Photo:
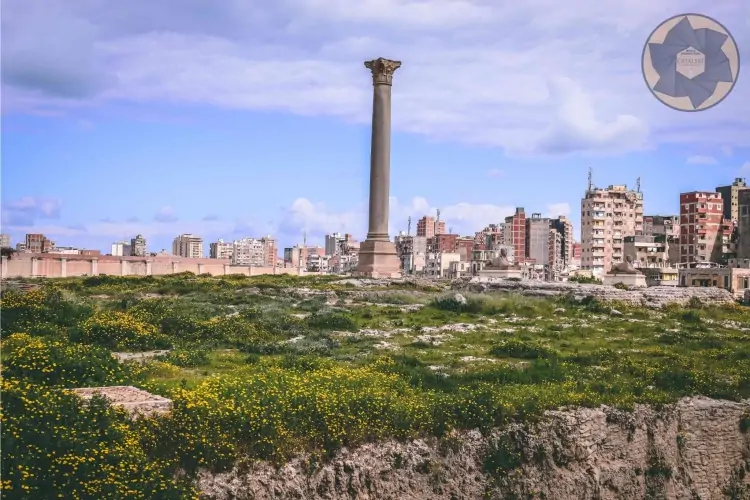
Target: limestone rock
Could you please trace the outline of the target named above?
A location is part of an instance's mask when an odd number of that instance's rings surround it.
[[[744,498],[742,491],[750,485],[750,434],[741,432],[740,417],[750,409],[750,401],[739,403],[700,398],[688,398],[659,410],[646,406],[637,406],[632,414],[608,408],[551,411],[541,422],[528,427],[514,425],[500,433],[483,436],[477,431],[457,433],[443,440],[421,439],[403,443],[391,441],[342,450],[330,462],[311,468],[309,457],[302,456],[277,469],[269,464],[257,463],[247,470],[215,474],[205,471],[199,474],[198,485],[206,497],[214,500],[285,499],[335,500],[358,499],[471,500],[479,498],[523,498],[535,491],[534,498],[573,500],[662,498],[666,500]],[[503,436],[514,439],[522,449],[523,464],[503,478],[484,473],[484,459],[492,442]],[[741,492],[733,497],[725,495],[727,491]]]

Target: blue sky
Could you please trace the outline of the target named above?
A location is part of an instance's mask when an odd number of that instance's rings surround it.
[[[679,113],[659,103],[645,86],[640,68],[640,55],[647,36],[662,20],[682,12],[702,12],[719,20],[734,34],[743,57],[750,44],[750,4],[734,0],[711,6],[689,0],[608,2],[575,0],[576,8],[548,0],[520,2],[453,0],[361,0],[355,4],[330,0],[281,0],[264,3],[240,1],[123,2],[116,8],[102,0],[5,1],[2,14],[2,229],[18,242],[26,232],[41,231],[60,244],[107,250],[111,242],[143,233],[154,251],[170,247],[173,236],[190,231],[210,240],[272,234],[286,247],[300,241],[307,230],[310,243],[321,243],[325,232],[346,231],[365,238],[372,81],[362,61],[382,56],[404,61],[394,78],[391,208],[391,233],[406,229],[407,216],[415,219],[438,208],[454,233],[470,234],[523,206],[527,212],[571,216],[578,232],[578,208],[590,166],[597,185],[642,182],[646,213],[672,213],[678,210],[678,192],[713,188],[750,173],[750,81],[742,73],[732,93],[717,107],[698,113]]]

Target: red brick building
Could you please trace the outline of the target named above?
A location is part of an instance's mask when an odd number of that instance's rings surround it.
[[[525,261],[526,249],[526,217],[523,207],[517,207],[514,215],[505,218],[506,230],[510,232],[510,240],[507,233],[505,237],[506,244],[512,244],[514,248],[515,262],[522,265]]]
[[[703,191],[680,193],[680,263],[699,262],[719,262],[722,254],[722,232],[724,204],[720,193]]]

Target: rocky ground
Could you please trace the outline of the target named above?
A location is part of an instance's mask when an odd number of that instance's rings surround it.
[[[254,464],[248,469],[215,475],[203,472],[198,483],[204,494],[215,500],[308,499],[434,500],[536,498],[563,500],[609,499],[750,499],[745,488],[750,482],[750,436],[742,427],[750,424],[750,402],[738,403],[701,398],[689,398],[659,410],[642,405],[630,414],[608,408],[549,411],[542,422],[527,427],[515,426],[487,437],[475,431],[456,433],[442,440],[430,439],[365,445],[353,450],[342,450],[329,463],[317,464],[307,456],[303,456],[278,469],[263,463]],[[518,468],[509,473],[486,473],[488,456],[502,464],[507,448],[518,453]]]

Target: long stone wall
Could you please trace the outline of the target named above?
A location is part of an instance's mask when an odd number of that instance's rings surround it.
[[[51,278],[104,275],[125,276],[157,276],[189,271],[196,274],[208,274],[216,276],[235,274],[241,274],[250,276],[266,274],[287,274],[300,275],[299,268],[235,266],[226,259],[191,259],[174,256],[134,257],[100,256],[95,257],[72,255],[48,254],[31,254],[16,254],[12,258],[2,257],[2,278],[46,277]],[[301,274],[311,274],[302,270]]]

